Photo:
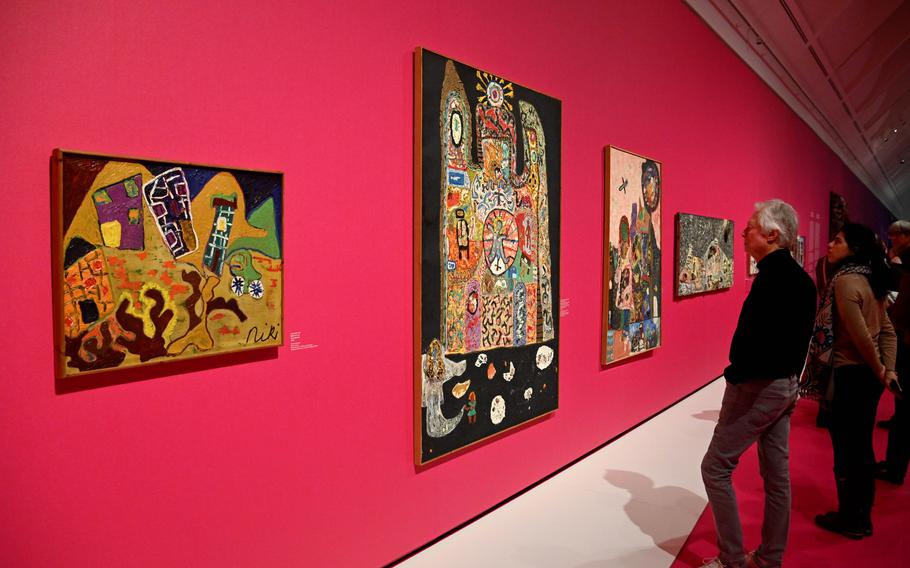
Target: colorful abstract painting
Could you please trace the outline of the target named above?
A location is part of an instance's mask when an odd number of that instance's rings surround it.
[[[602,338],[601,363],[607,365],[659,347],[661,326],[661,214],[662,168],[660,162],[610,146],[605,154],[606,188],[605,202],[603,331]]]
[[[283,289],[281,224],[283,174],[185,164],[56,150],[53,157],[55,334],[58,378],[261,347],[282,345]]]
[[[415,61],[415,315],[415,461],[422,464],[556,410],[558,388],[558,295],[561,102],[504,78],[418,48]]]
[[[733,287],[733,253],[734,232],[732,220],[682,213],[676,215],[676,295],[681,297]]]

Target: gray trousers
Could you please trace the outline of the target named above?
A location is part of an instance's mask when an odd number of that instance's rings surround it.
[[[717,426],[701,466],[703,479],[715,522],[720,559],[726,566],[738,567],[744,563],[745,555],[739,511],[731,478],[741,456],[752,444],[757,442],[760,470],[764,483],[765,498],[761,545],[757,551],[762,564],[774,567],[781,565],[789,529],[791,501],[789,471],[789,441],[790,419],[798,398],[798,384],[796,376],[784,379],[749,381],[738,385],[727,383]]]

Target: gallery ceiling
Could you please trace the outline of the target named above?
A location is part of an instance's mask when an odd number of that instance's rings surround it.
[[[844,162],[898,218],[910,219],[910,64],[910,0],[684,0],[841,158]]]

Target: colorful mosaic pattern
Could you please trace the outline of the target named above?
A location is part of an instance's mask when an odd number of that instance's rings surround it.
[[[602,363],[607,365],[653,349],[660,345],[661,290],[661,163],[612,147],[608,147],[606,153],[606,196],[605,265],[604,331],[602,341]]]
[[[733,284],[734,229],[732,220],[682,213],[678,213],[676,221],[677,236],[676,241],[676,294],[681,297],[712,291],[731,288]]]
[[[561,103],[506,79],[423,50],[418,50],[419,145],[417,149],[421,166],[418,218],[422,228],[420,315],[421,367],[418,383],[421,401],[417,440],[417,461],[422,463],[556,409],[558,324],[554,312],[557,296]],[[470,397],[473,421],[461,420],[467,406],[455,393]],[[538,349],[547,348],[546,365],[536,366]],[[450,390],[446,381],[456,383],[467,387]]]
[[[54,244],[58,342],[58,378],[72,377],[87,373],[282,344],[283,274],[281,232],[282,174],[100,156],[57,150],[54,158],[55,202],[57,225]],[[204,246],[197,246],[197,231],[206,227]]]

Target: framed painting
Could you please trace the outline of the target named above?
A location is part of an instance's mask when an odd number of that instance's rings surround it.
[[[847,203],[843,196],[832,191],[829,194],[829,228],[828,241],[832,240],[841,229],[845,223],[849,222],[849,215]]]
[[[60,379],[93,373],[258,348],[283,345],[282,173],[97,154],[56,149],[52,161],[54,323],[56,351],[56,376]]]
[[[733,284],[733,257],[734,226],[732,220],[709,217],[679,212],[676,217],[676,293],[678,298],[713,291],[731,288]]]
[[[796,250],[792,252],[795,259],[801,267],[805,267],[805,236],[797,236]]]
[[[414,293],[414,423],[416,464],[426,463],[554,411],[558,405],[558,378],[561,101],[506,79],[418,47],[415,56]]]
[[[660,347],[661,327],[661,217],[662,167],[660,162],[609,145],[605,152],[605,198],[603,330],[601,348],[601,363],[608,365]]]

